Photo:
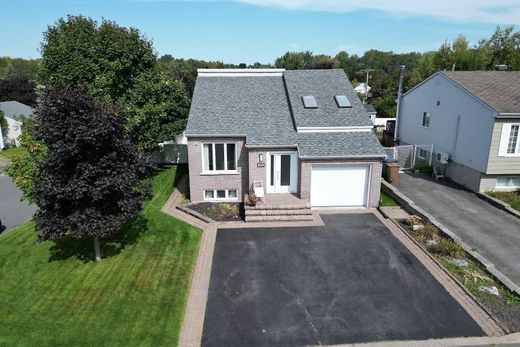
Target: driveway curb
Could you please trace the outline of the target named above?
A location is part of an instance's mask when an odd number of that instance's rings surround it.
[[[520,212],[512,208],[511,205],[501,200],[491,196],[485,193],[476,193],[477,196],[495,207],[508,213],[520,219]]]
[[[415,204],[415,202],[408,198],[395,187],[383,180],[382,183],[382,191],[389,195],[395,200],[406,210],[411,213],[416,215],[429,222],[439,229],[442,233],[451,239],[460,243],[466,252],[473,258],[484,266],[488,272],[492,274],[495,278],[511,291],[519,295],[520,295],[520,286],[516,284],[503,273],[496,269],[495,265],[475,250],[473,249],[456,234],[448,228],[442,224],[433,216],[426,211]]]

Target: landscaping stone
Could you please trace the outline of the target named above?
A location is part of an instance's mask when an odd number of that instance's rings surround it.
[[[429,246],[433,246],[438,244],[438,240],[434,240],[433,239],[429,240],[426,240],[426,245]]]
[[[485,292],[492,295],[499,296],[500,296],[498,289],[496,286],[480,286],[479,289],[479,291]]]
[[[414,231],[416,231],[421,229],[425,226],[422,224],[413,224],[412,229]]]
[[[453,258],[449,260],[450,263],[458,267],[464,267],[468,266],[468,264],[467,260],[463,259],[459,259]]]

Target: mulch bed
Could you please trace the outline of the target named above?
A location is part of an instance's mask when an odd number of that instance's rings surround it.
[[[220,203],[214,202],[204,202],[202,203],[189,204],[189,208],[210,218],[216,221],[240,221],[244,219],[244,209],[242,203],[230,203],[224,202]]]
[[[501,322],[503,327],[507,328],[511,333],[516,332],[520,332],[520,298],[511,293],[502,285],[497,280],[492,284],[498,287],[501,296],[499,297],[478,291],[478,285],[465,285],[465,286],[486,309],[497,319]],[[426,245],[419,232],[413,231],[408,223],[404,220],[398,220],[399,223],[413,239],[422,245],[426,249]],[[454,266],[443,266],[457,278],[464,286],[463,279],[457,273]],[[473,260],[466,254],[466,258],[469,263],[482,268],[482,272],[492,277],[481,265]],[[447,258],[430,252],[438,261],[444,264],[447,262]],[[507,303],[508,298],[516,301]]]

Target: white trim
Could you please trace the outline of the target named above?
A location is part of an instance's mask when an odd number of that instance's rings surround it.
[[[300,156],[300,159],[304,160],[317,159],[378,159],[376,158],[383,159],[384,159],[388,156],[384,155],[348,155],[346,156]]]
[[[519,116],[520,116],[520,114],[519,112],[507,113],[503,112],[505,113],[499,113],[497,114],[497,118],[503,118],[514,117],[512,118]]]
[[[279,72],[283,72],[286,70],[283,68],[238,68],[234,69],[234,68],[229,69],[223,68],[222,69],[218,68],[198,68],[197,71],[199,73],[242,73],[246,72],[265,73]]]
[[[368,132],[372,131],[373,127],[374,126],[348,126],[344,127],[298,127],[297,130],[298,133],[320,133],[341,132]]]
[[[217,141],[213,142],[205,141],[201,141],[201,150],[202,170],[201,175],[209,175],[232,174],[238,174],[238,143],[233,141],[225,142],[227,141]],[[216,170],[216,153],[215,146],[217,144],[224,144],[224,164],[225,170]],[[227,144],[235,144],[235,170],[227,170]],[[204,145],[212,145],[212,158],[213,170],[205,170],[204,165]]]
[[[204,201],[238,201],[238,189],[236,188],[233,188],[229,189],[204,189],[203,192],[203,197]],[[218,198],[217,195],[217,191],[224,191],[225,193],[225,197],[223,198]],[[230,191],[235,189],[236,193],[236,197],[234,198],[230,198],[229,195],[229,191]],[[206,198],[206,192],[209,191],[213,191],[213,198]]]
[[[503,123],[499,145],[498,156],[503,157],[520,157],[520,129],[517,137],[516,148],[514,149],[514,153],[507,153],[512,126],[519,126],[520,128],[520,123]]]

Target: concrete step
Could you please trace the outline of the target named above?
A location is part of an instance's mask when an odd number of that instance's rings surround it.
[[[255,210],[251,209],[249,210],[245,210],[245,215],[248,216],[280,216],[301,215],[312,215],[312,210],[310,209],[269,209],[265,210],[253,209]]]
[[[245,221],[248,222],[258,222],[291,221],[313,221],[314,219],[312,214],[310,215],[293,215],[279,216],[275,215],[265,216],[245,216]]]
[[[245,211],[252,210],[293,210],[310,209],[311,207],[310,203],[304,202],[296,204],[286,204],[288,205],[280,204],[270,204],[262,203],[255,206],[250,206],[246,203],[244,207]]]

